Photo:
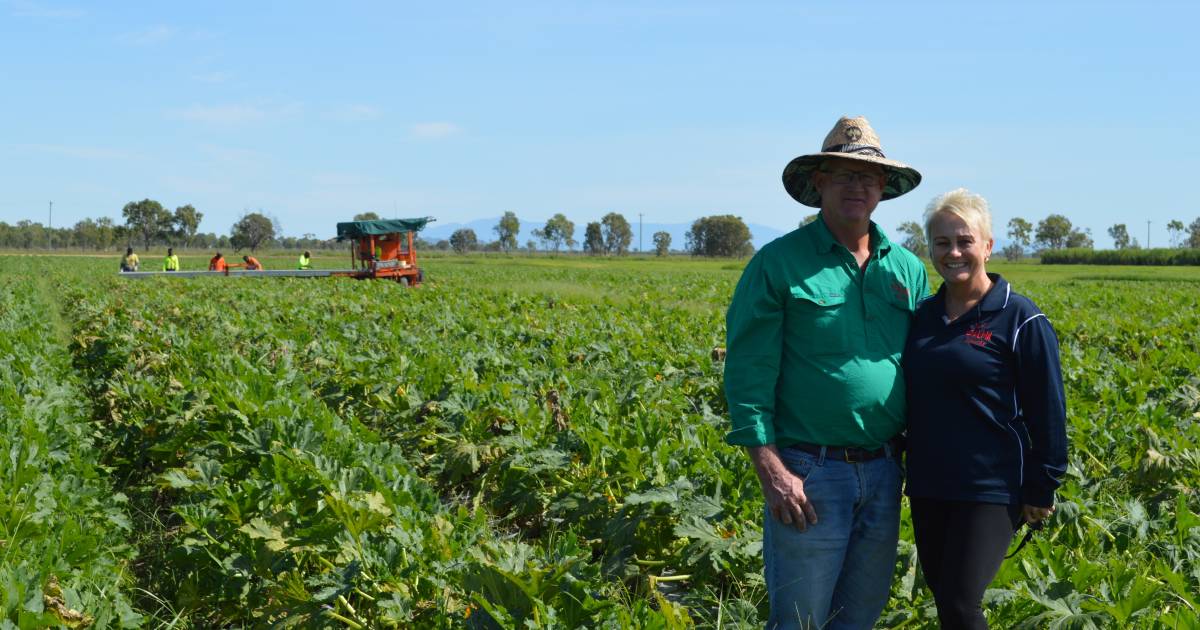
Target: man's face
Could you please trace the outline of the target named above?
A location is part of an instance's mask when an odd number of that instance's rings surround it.
[[[881,198],[885,180],[884,171],[880,166],[859,161],[834,158],[826,162],[820,169],[813,173],[813,184],[821,196],[821,207],[826,219],[836,224],[849,227],[864,224],[869,221],[871,215]]]

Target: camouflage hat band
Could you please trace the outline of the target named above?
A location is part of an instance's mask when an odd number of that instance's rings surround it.
[[[811,183],[811,174],[818,169],[823,161],[830,158],[837,158],[871,163],[883,167],[886,177],[881,199],[886,200],[905,194],[917,186],[921,180],[920,173],[906,164],[886,158],[878,138],[867,119],[860,117],[841,117],[822,143],[822,152],[797,157],[786,166],[783,175],[783,183],[788,193],[803,205],[820,208],[820,194]]]
[[[886,158],[882,151],[877,147],[867,145],[851,144],[844,144],[824,148],[822,153],[851,153],[861,155],[871,155],[881,158]]]

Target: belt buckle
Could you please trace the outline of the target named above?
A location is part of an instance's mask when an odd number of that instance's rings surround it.
[[[843,458],[846,463],[861,463],[865,459],[855,459],[861,449],[857,449],[852,447],[847,447],[843,449]]]

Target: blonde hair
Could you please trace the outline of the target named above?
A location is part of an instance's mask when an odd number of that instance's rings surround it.
[[[938,196],[932,200],[926,208],[924,216],[924,225],[927,241],[932,246],[931,224],[936,216],[943,213],[953,214],[963,220],[971,230],[977,232],[983,241],[988,241],[992,239],[992,221],[988,203],[981,195],[972,193],[964,188],[959,188]]]

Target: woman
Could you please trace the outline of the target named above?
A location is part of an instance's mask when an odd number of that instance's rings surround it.
[[[121,262],[120,269],[123,272],[137,272],[139,268],[140,262],[139,257],[133,251],[132,247],[127,247],[126,253]]]
[[[988,628],[981,608],[982,594],[999,569],[1014,532],[1021,522],[1038,523],[1054,512],[1054,493],[1066,468],[1065,404],[1055,332],[1045,316],[1029,299],[1013,291],[1004,278],[985,270],[993,245],[988,203],[981,197],[959,188],[934,199],[925,212],[925,227],[934,268],[945,280],[938,293],[919,304],[903,357],[908,403],[908,492],[920,563],[936,602],[942,628]]]

